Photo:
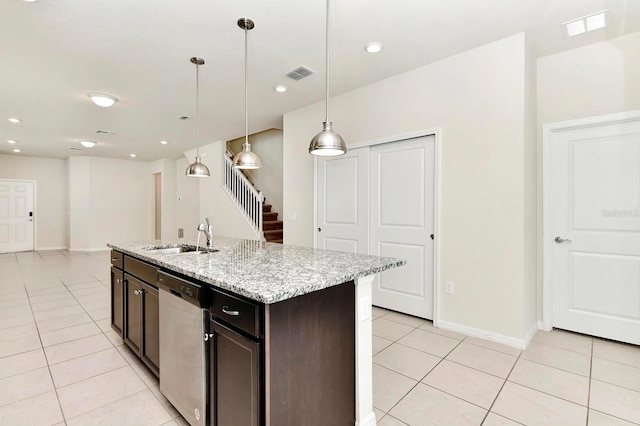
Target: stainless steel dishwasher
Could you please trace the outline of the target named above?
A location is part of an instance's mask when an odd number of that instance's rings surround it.
[[[208,344],[204,340],[208,335],[209,311],[201,306],[207,306],[207,291],[200,286],[164,272],[158,272],[157,283],[160,290],[159,295],[159,337],[160,359],[160,391],[192,426],[204,426],[208,424],[208,398],[207,391],[208,369]]]

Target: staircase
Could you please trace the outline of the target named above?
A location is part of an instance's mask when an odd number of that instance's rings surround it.
[[[226,192],[232,200],[256,233],[257,236],[262,235],[266,242],[283,243],[283,222],[278,220],[278,212],[272,212],[272,205],[264,203],[265,199],[262,193],[255,188],[251,174],[244,170],[240,170],[233,167],[233,154],[227,147],[227,153],[225,157],[223,176],[223,186]]]
[[[263,204],[262,214],[263,218],[263,233],[265,238],[267,242],[279,243],[283,243],[283,221],[278,220],[278,212],[272,212],[272,206],[269,204]]]

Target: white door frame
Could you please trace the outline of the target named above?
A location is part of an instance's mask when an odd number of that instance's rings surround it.
[[[402,141],[408,139],[434,135],[435,140],[434,175],[434,233],[433,278],[433,322],[434,326],[438,326],[440,310],[440,228],[441,175],[441,147],[442,129],[439,127],[377,139],[369,141],[360,142],[348,145],[348,149],[354,149],[382,144]],[[317,215],[318,195],[317,191],[318,177],[318,157],[314,157],[314,185],[313,189],[314,193],[313,197],[314,201],[313,216],[313,247],[317,249],[317,232],[314,231],[318,228]]]
[[[542,154],[543,164],[542,209],[543,213],[542,232],[543,268],[542,299],[542,323],[540,328],[545,331],[551,331],[553,324],[553,296],[551,263],[553,240],[553,236],[551,228],[551,172],[550,168],[551,158],[551,143],[552,137],[555,132],[570,130],[606,124],[621,123],[627,121],[640,119],[640,110],[631,111],[604,115],[571,120],[560,122],[544,124],[543,129]]]
[[[33,251],[39,250],[36,245],[37,237],[37,219],[38,221],[37,214],[37,181],[28,179],[7,179],[1,178],[0,181],[21,182],[27,182],[33,184]]]

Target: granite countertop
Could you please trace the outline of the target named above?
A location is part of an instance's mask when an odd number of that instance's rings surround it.
[[[107,244],[113,249],[134,257],[167,269],[266,304],[274,303],[353,280],[406,264],[404,260],[382,257],[316,249],[250,240],[214,237],[214,248],[220,251],[212,253],[199,253],[163,254],[155,253],[152,249],[159,248],[195,245],[195,241],[179,241],[125,242]]]

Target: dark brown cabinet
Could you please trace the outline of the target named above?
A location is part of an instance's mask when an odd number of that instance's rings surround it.
[[[126,344],[139,356],[141,351],[142,343],[143,308],[142,295],[142,282],[129,274],[125,274],[125,298],[126,302],[125,315],[126,320],[124,338]]]
[[[210,341],[210,396],[211,424],[219,426],[256,426],[260,424],[261,403],[260,366],[260,344],[242,335],[235,332],[215,321],[211,321],[211,329],[213,337]]]
[[[111,267],[111,327],[120,337],[124,336],[124,275],[123,271],[115,267]]]
[[[120,337],[124,337],[124,283],[123,260],[123,254],[112,250],[111,255],[111,312],[111,327]]]
[[[158,289],[127,273],[125,273],[125,326],[124,341],[156,375],[159,375],[159,306]]]
[[[151,368],[157,376],[159,373],[159,295],[158,289],[143,282],[142,288],[143,292],[143,330],[142,337],[143,341],[141,355],[142,361]]]

